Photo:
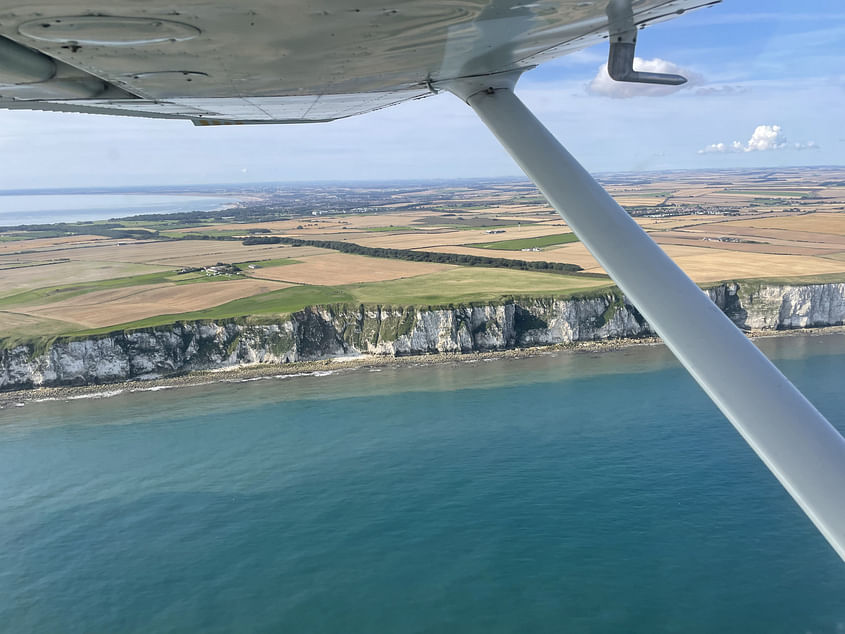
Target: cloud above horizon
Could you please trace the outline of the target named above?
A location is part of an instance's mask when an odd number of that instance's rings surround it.
[[[698,151],[698,154],[723,153],[734,153],[768,151],[792,149],[799,150],[820,148],[814,141],[790,143],[784,135],[780,125],[758,125],[745,145],[736,140],[728,144],[723,142],[711,144]]]
[[[688,69],[683,68],[669,61],[658,58],[645,60],[635,56],[633,64],[635,70],[645,72],[665,73],[682,75],[688,79],[687,83],[677,86],[623,82],[619,82],[612,79],[607,72],[607,66],[604,62],[598,67],[596,75],[589,83],[586,89],[588,94],[613,98],[628,98],[644,96],[648,97],[668,95],[687,88],[701,84],[703,80],[702,76]]]

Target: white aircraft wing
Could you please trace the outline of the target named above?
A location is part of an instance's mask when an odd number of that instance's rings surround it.
[[[215,0],[179,0],[167,3],[132,0],[55,0],[51,2],[0,0],[0,107],[187,119],[199,124],[319,122],[348,117],[432,94],[429,86],[445,80],[530,68],[544,61],[590,46],[608,37],[607,1],[578,0],[398,0],[388,3],[370,0],[260,0],[250,3]],[[632,3],[632,25],[641,28],[719,0],[638,0]]]

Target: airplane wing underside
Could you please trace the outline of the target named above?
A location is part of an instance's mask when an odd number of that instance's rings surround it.
[[[166,4],[120,0],[29,2],[0,0],[0,107],[187,119],[201,125],[233,123],[290,123],[326,121],[364,113],[431,94],[430,84],[452,79],[529,68],[545,61],[595,44],[608,37],[607,2],[574,0],[397,0],[388,4],[371,0],[259,0],[247,6],[221,0],[185,0]],[[640,0],[632,3],[634,24],[639,28],[680,15],[687,10],[716,3],[712,0]]]

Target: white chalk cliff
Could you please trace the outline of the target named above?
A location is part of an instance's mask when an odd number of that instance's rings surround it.
[[[274,320],[245,318],[213,322],[191,322],[83,338],[59,338],[46,344],[24,344],[0,351],[0,390],[47,386],[98,384],[163,377],[193,371],[257,364],[277,364],[355,354],[399,355],[483,351],[584,341],[642,337],[654,334],[641,315],[615,291],[601,295],[564,299],[523,299],[488,305],[462,305],[445,308],[420,308],[377,306],[315,306]],[[712,300],[740,327],[746,329],[791,329],[845,324],[845,284],[777,285],[753,282],[723,283],[707,290]]]

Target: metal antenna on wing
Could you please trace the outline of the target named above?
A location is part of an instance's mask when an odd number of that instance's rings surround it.
[[[687,79],[681,75],[661,73],[634,71],[633,66],[637,36],[637,29],[634,21],[631,0],[611,0],[608,4],[606,11],[608,18],[610,45],[607,67],[609,76],[616,81],[625,82],[670,85],[680,85],[686,83]]]

